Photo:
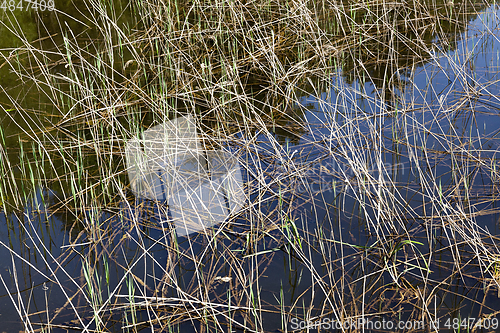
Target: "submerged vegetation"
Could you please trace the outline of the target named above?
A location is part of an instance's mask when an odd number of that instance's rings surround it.
[[[138,331],[304,331],[325,328],[317,323],[389,320],[423,323],[427,329],[440,318],[442,329],[450,318],[475,317],[471,331],[494,328],[498,311],[488,299],[500,292],[500,254],[496,226],[499,172],[497,115],[500,105],[497,78],[487,72],[500,66],[497,54],[482,63],[479,55],[498,51],[498,7],[490,2],[450,1],[298,1],[288,0],[154,1],[119,2],[95,0],[75,4],[79,10],[70,16],[61,8],[49,13],[29,13],[37,18],[37,37],[23,33],[19,13],[2,12],[2,29],[15,39],[15,47],[2,49],[0,67],[18,78],[10,90],[2,81],[0,149],[0,198],[8,236],[0,238],[3,252],[11,259],[2,264],[0,281],[25,331],[133,332]],[[132,194],[124,160],[126,143],[153,126],[187,114],[196,120],[205,150],[225,150],[233,152],[243,168],[246,202],[238,215],[213,228],[186,238],[176,234],[164,202],[138,199]],[[352,325],[343,331],[362,332],[364,327]],[[405,331],[425,331],[416,324]]]

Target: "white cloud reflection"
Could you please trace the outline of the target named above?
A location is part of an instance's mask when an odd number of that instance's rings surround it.
[[[136,197],[167,202],[179,236],[185,236],[222,222],[230,215],[239,212],[245,200],[241,170],[239,163],[233,154],[220,150],[206,151],[202,148],[194,119],[189,116],[175,119],[148,129],[142,134],[142,138],[136,137],[128,141],[125,149],[127,169],[132,191]]]

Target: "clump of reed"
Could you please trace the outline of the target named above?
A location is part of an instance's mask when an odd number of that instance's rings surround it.
[[[449,269],[451,279],[467,274],[491,288],[498,287],[498,251],[495,237],[475,223],[478,215],[497,211],[478,210],[479,203],[494,202],[498,175],[496,159],[481,143],[484,138],[472,129],[465,135],[454,129],[458,115],[474,111],[465,106],[478,99],[477,90],[470,90],[469,59],[452,59],[456,76],[467,90],[463,95],[442,99],[431,90],[412,94],[418,83],[412,80],[415,68],[437,61],[436,52],[449,52],[457,48],[468,21],[489,3],[381,2],[255,0],[251,1],[137,1],[121,9],[111,1],[89,1],[85,5],[87,31],[80,32],[60,22],[58,36],[48,34],[45,44],[26,42],[3,59],[22,80],[31,82],[49,102],[34,111],[13,96],[7,116],[19,126],[18,148],[7,147],[2,131],[0,195],[5,212],[27,221],[23,236],[43,260],[44,269],[29,261],[9,244],[13,258],[34,269],[64,298],[54,311],[46,301],[46,312],[31,312],[29,293],[10,294],[26,330],[77,329],[87,331],[184,331],[188,325],[207,331],[249,331],[288,330],[294,319],[308,323],[304,330],[327,317],[341,322],[384,315],[428,322],[443,314],[433,311],[447,281],[436,281],[430,276],[436,269]],[[237,149],[246,175],[247,205],[242,213],[204,235],[178,239],[168,221],[164,204],[134,199],[129,189],[124,160],[124,143],[151,126],[188,113],[197,117],[206,147]],[[68,237],[53,256],[35,223],[64,215]],[[438,171],[444,156],[452,162],[445,183]],[[493,185],[483,186],[476,178],[487,175]],[[401,169],[414,178],[404,182]],[[365,91],[366,84],[374,86],[375,93]],[[279,260],[284,273],[274,271]],[[365,108],[357,103],[358,98],[366,100]],[[14,269],[14,286],[20,284]]]

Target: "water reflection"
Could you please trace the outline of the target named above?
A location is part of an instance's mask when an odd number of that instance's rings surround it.
[[[125,156],[131,189],[138,198],[167,202],[178,235],[187,235],[223,221],[229,216],[237,214],[244,202],[240,164],[232,152],[218,150],[206,150],[198,136],[198,129],[204,124],[203,131],[216,138],[220,126],[230,135],[246,131],[246,137],[240,139],[248,149],[249,161],[245,167],[253,171],[266,171],[252,179],[255,190],[252,202],[259,202],[231,234],[232,239],[215,238],[208,240],[204,237],[203,243],[191,243],[192,238],[187,238],[177,246],[170,244],[169,234],[159,229],[164,221],[153,218],[144,211],[137,219],[135,213],[142,208],[139,203],[130,209],[130,201],[123,200],[115,211],[111,210],[114,203],[96,194],[107,181],[123,170],[121,151],[107,160],[98,155],[115,149],[107,150],[110,134],[106,123],[102,122],[93,127],[87,119],[102,116],[91,111],[98,96],[100,103],[118,105],[113,110],[123,122],[127,139],[134,128],[159,123],[158,115],[166,108],[157,107],[158,114],[154,115],[154,103],[175,100],[161,91],[163,80],[160,85],[153,77],[169,80],[156,72],[137,84],[153,91],[144,102],[131,97],[129,106],[124,107],[118,97],[107,100],[108,89],[96,88],[90,98],[76,101],[82,109],[81,117],[74,117],[74,130],[69,140],[67,132],[59,133],[61,151],[52,152],[50,164],[30,164],[34,170],[56,169],[54,177],[60,185],[61,198],[73,195],[74,205],[64,205],[75,212],[72,216],[84,227],[98,222],[97,231],[106,230],[116,232],[113,236],[87,238],[83,228],[80,237],[81,256],[86,260],[93,249],[87,245],[97,242],[96,257],[100,259],[109,248],[112,264],[117,267],[115,276],[110,278],[112,288],[123,283],[122,275],[131,273],[144,278],[140,286],[156,286],[145,295],[169,295],[176,298],[180,289],[191,299],[201,285],[209,290],[211,278],[217,286],[205,300],[234,304],[251,304],[244,294],[252,285],[256,267],[268,269],[269,273],[258,278],[262,299],[274,312],[276,301],[281,296],[276,293],[283,287],[283,306],[298,313],[306,313],[293,305],[303,303],[310,305],[307,312],[320,315],[325,308],[323,296],[327,299],[339,291],[344,284],[352,290],[352,304],[347,293],[340,294],[346,307],[353,306],[352,315],[362,296],[367,312],[377,308],[377,312],[394,310],[396,302],[392,298],[401,296],[401,286],[408,286],[408,292],[422,285],[418,276],[410,276],[410,268],[397,264],[406,260],[404,256],[413,249],[409,246],[404,247],[405,234],[394,230],[392,235],[387,234],[387,243],[374,245],[372,231],[382,232],[369,223],[383,221],[375,226],[390,225],[392,218],[402,222],[407,229],[414,226],[419,229],[412,234],[418,240],[427,223],[440,213],[417,216],[422,211],[431,211],[437,204],[428,198],[436,198],[427,175],[437,175],[444,200],[450,198],[449,193],[457,193],[456,200],[460,200],[461,185],[452,181],[449,164],[455,165],[462,179],[473,175],[461,167],[470,164],[469,158],[450,162],[449,152],[457,154],[456,147],[475,146],[479,140],[471,140],[470,132],[463,130],[470,128],[471,122],[460,115],[449,121],[449,126],[466,131],[456,141],[455,152],[439,144],[451,141],[424,138],[419,132],[425,127],[424,135],[444,132],[439,126],[448,121],[445,117],[427,113],[432,122],[425,122],[421,113],[401,114],[383,119],[378,123],[363,117],[355,118],[355,125],[351,119],[372,109],[371,115],[380,115],[380,110],[397,109],[397,104],[383,105],[391,102],[400,83],[393,79],[386,80],[396,67],[406,78],[413,74],[412,83],[418,88],[424,88],[428,79],[426,74],[417,75],[414,70],[406,72],[400,68],[431,59],[422,55],[412,58],[405,55],[412,50],[401,43],[390,44],[388,37],[371,49],[378,51],[376,61],[366,53],[348,52],[342,56],[344,71],[337,76],[353,74],[352,78],[334,85],[337,90],[325,94],[331,96],[327,102],[311,104],[311,109],[286,107],[280,110],[282,99],[270,99],[266,89],[271,85],[263,73],[253,86],[262,93],[251,93],[257,98],[249,107],[252,112],[248,118],[239,98],[217,104],[223,95],[215,93],[211,96],[202,89],[195,101],[203,105],[187,106],[185,111],[195,109],[201,114],[201,126],[188,116],[152,127],[128,141]],[[87,204],[113,212],[109,219],[98,214],[87,216],[77,210],[79,196],[85,197],[90,193]],[[8,131],[7,142],[10,162],[19,155],[19,149],[11,149],[18,143],[16,128],[4,122],[3,126]],[[446,265],[446,260],[453,261],[445,255],[431,269],[443,271],[431,276],[441,281],[454,274]],[[359,63],[364,64],[371,81],[365,85],[375,92],[366,92],[350,83],[362,82]],[[432,236],[435,243],[427,242],[426,235],[422,235],[424,247],[418,247],[422,257],[436,251],[430,246],[445,238],[441,235]],[[270,312],[264,314],[265,328],[269,330],[282,324],[279,315]],[[147,253],[148,261],[144,260],[144,251],[134,244],[145,241],[146,248],[154,242],[156,249]],[[14,171],[19,183],[32,175],[27,166],[22,173]],[[234,289],[228,289],[216,278],[231,276]],[[213,242],[226,246],[212,256],[207,254]],[[326,292],[331,285],[331,294],[318,293],[315,288],[318,281],[324,283]],[[436,87],[448,78],[436,75],[430,85]],[[185,318],[175,319],[185,323],[181,330],[193,329],[192,322]],[[490,120],[480,116],[475,119],[493,127],[499,127]],[[299,246],[313,250],[309,257],[296,255],[303,250]],[[486,172],[477,172],[476,184],[470,182],[476,189]],[[457,279],[457,295],[468,292]],[[108,162],[113,163],[109,177],[102,170]],[[409,311],[423,306],[406,300]],[[175,255],[184,251],[194,254],[178,260]],[[420,152],[425,146],[432,148],[430,158]],[[385,288],[395,281],[400,284],[393,292]],[[300,245],[295,238],[299,234],[309,240]],[[95,273],[95,285],[99,287],[103,275]],[[273,145],[272,137],[264,134],[266,127],[280,145]],[[223,75],[216,75],[211,81],[204,81],[209,85],[220,80]],[[56,244],[67,244],[62,240],[50,236],[50,241]],[[200,271],[208,279],[201,281],[194,276]],[[382,191],[384,181],[390,182],[388,187],[392,193]],[[63,224],[69,220],[67,216],[55,215]],[[427,34],[424,40],[431,44],[434,34]],[[63,73],[67,70],[62,59],[58,66]],[[385,207],[381,207],[376,200],[384,196]],[[486,194],[475,201],[489,202]],[[416,215],[406,216],[405,211],[416,210]],[[251,316],[245,316],[240,322],[251,322]],[[139,223],[144,229],[135,228],[131,221]],[[252,264],[251,260],[262,260],[267,263]],[[248,227],[248,223],[259,223],[257,228]],[[199,258],[204,264],[204,268],[197,268]],[[110,300],[125,292],[110,294]],[[416,125],[402,128],[402,122]],[[379,157],[378,145],[385,147]],[[102,77],[90,75],[98,83]],[[495,188],[485,194],[497,193],[499,189]],[[379,217],[377,211],[383,211],[387,216]],[[469,276],[479,276],[478,271],[472,271]],[[405,138],[403,129],[412,130]],[[127,179],[118,185],[126,184],[120,190],[129,185]],[[137,122],[131,122],[131,115],[137,116]],[[234,264],[228,264],[225,258],[232,258]],[[389,277],[387,267],[396,273]],[[377,89],[385,89],[383,94],[376,94]],[[309,274],[312,266],[318,275]],[[182,272],[183,263],[190,273]],[[234,90],[233,94],[240,96],[243,92]],[[429,235],[438,230],[429,227]],[[278,155],[284,157],[284,162],[276,159]],[[430,162],[428,168],[419,161]],[[165,313],[168,317],[173,311],[166,309]],[[409,249],[404,254],[396,249]],[[147,122],[145,114],[153,115]],[[483,150],[480,157],[484,158],[487,152]],[[302,209],[302,214],[297,214],[298,206]],[[496,220],[489,225],[494,230]],[[92,314],[86,314],[85,319],[92,318]],[[392,251],[384,253],[384,246]],[[302,123],[310,126],[305,131]],[[347,248],[346,243],[352,244],[352,249]],[[121,112],[120,107],[126,108],[127,112]],[[131,108],[132,102],[140,106]],[[401,142],[410,137],[406,145]],[[292,276],[286,285],[287,275]],[[56,234],[63,238],[65,232]],[[130,247],[125,247],[125,242],[131,243]],[[354,254],[349,264],[349,254]],[[496,132],[491,135],[494,143]],[[283,273],[283,261],[287,271]],[[77,261],[75,270],[81,267]],[[98,260],[88,259],[92,264]],[[399,57],[390,57],[397,52]],[[364,249],[356,253],[355,248]],[[98,105],[100,110],[107,106]],[[311,87],[317,83],[311,80]],[[82,307],[89,305],[82,301]],[[126,266],[126,274],[121,271]],[[30,280],[25,285],[30,288]],[[464,244],[463,252],[468,251]]]
[[[233,154],[221,150],[211,151],[204,151],[200,144],[195,123],[193,117],[180,117],[153,127],[145,131],[140,138],[134,138],[128,141],[125,149],[127,168],[132,190],[136,197],[167,202],[179,236],[183,236],[206,229],[211,226],[222,222],[231,214],[237,213],[241,208],[244,202],[243,182],[239,163]]]

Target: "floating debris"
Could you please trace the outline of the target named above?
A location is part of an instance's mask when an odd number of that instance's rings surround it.
[[[228,276],[224,277],[219,276],[215,277],[214,281],[218,281],[226,283],[230,282],[232,280],[231,277]]]

